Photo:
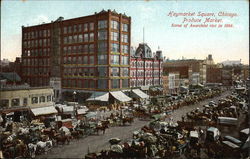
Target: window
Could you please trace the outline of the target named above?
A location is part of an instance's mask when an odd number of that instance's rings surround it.
[[[105,41],[100,41],[102,42],[98,42],[98,53],[107,53],[107,42]]]
[[[108,28],[107,27],[107,20],[100,20],[102,21],[98,21],[98,29]]]
[[[69,36],[68,39],[68,43],[72,43],[72,38],[73,40],[72,36]]]
[[[107,40],[107,31],[105,30],[100,30],[102,31],[98,31],[98,40]]]
[[[89,88],[95,88],[95,81],[91,80],[89,82]]]
[[[20,106],[20,99],[18,98],[14,98],[16,99],[12,99],[11,102],[11,106]]]
[[[88,56],[84,56],[83,58],[83,62],[84,64],[88,64]]]
[[[120,80],[118,79],[112,79],[111,82],[112,88],[119,88],[120,86]]]
[[[45,102],[45,96],[41,96],[39,99],[39,103],[41,103]]]
[[[107,64],[107,55],[98,55],[98,64]]]
[[[89,36],[89,41],[92,42],[94,41],[94,33],[90,33]]]
[[[88,31],[88,24],[86,22],[84,25],[84,32]]]
[[[88,42],[89,41],[87,32],[85,35],[84,33],[84,42]]]
[[[106,89],[107,87],[107,80],[105,79],[99,79],[98,82],[98,89]]]
[[[84,68],[84,76],[89,76],[89,68]]]
[[[88,88],[88,80],[84,80],[84,88]]]
[[[111,46],[111,52],[120,52],[119,49],[119,44],[115,43],[112,43]]]
[[[118,55],[111,55],[111,64],[120,64],[120,56]]]
[[[68,33],[71,33],[72,31],[72,27],[70,25],[68,28]]]
[[[129,76],[129,69],[127,68],[121,68],[122,76],[127,77]]]
[[[94,71],[95,73],[94,69],[95,68],[89,68],[89,76],[94,76]]]
[[[89,23],[89,30],[92,31],[94,30],[94,23]]]
[[[122,31],[127,32],[128,32],[128,24],[122,24]]]
[[[111,32],[111,40],[115,41],[119,41],[119,33],[115,32]]]
[[[119,30],[119,23],[116,21],[112,20],[111,23],[111,28],[114,29]]]
[[[94,44],[90,44],[89,47],[89,52],[90,54],[94,53]]]
[[[82,24],[79,24],[78,27],[78,32],[82,32]]]
[[[94,64],[94,56],[89,56],[89,64]]]
[[[107,75],[107,71],[108,73],[107,67],[98,67],[98,74],[97,72],[98,75],[96,76],[102,77],[106,77]]]
[[[71,52],[71,46],[69,46],[68,49],[68,54],[72,53]]]
[[[124,65],[129,65],[129,57],[127,56],[122,56],[122,60],[121,64]]]
[[[83,42],[83,35],[81,34],[79,35],[78,36],[78,40],[79,42]]]
[[[73,46],[72,54],[73,53],[77,53],[77,46]]]
[[[74,35],[73,38],[73,43],[74,43],[78,42],[77,35]]]
[[[84,53],[88,53],[88,45],[84,45],[83,52]]]
[[[73,28],[73,32],[77,32],[78,30],[77,29],[77,25],[74,25]]]
[[[122,87],[125,88],[129,87],[129,80],[127,79],[123,79],[122,82]]]
[[[120,76],[119,69],[118,67],[112,67],[111,70],[111,76]]]
[[[0,99],[0,103],[1,107],[8,107],[9,105],[9,100],[7,99],[2,99],[1,101]]]
[[[127,55],[128,51],[128,45],[122,45],[121,48],[122,46],[121,50],[122,48],[122,53],[126,53]]]
[[[78,53],[81,53],[83,51],[83,47],[84,46],[80,45],[78,47]]]
[[[128,43],[128,35],[126,34],[122,34],[122,42],[127,43]]]
[[[77,82],[77,87],[80,88],[82,87],[82,82],[83,81],[79,80]]]

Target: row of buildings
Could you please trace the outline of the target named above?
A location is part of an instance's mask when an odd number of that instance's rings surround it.
[[[240,66],[240,68],[220,65],[213,62],[212,55],[210,55],[204,60],[189,59],[175,60],[165,60],[160,50],[153,52],[146,43],[141,43],[135,50],[131,49],[131,17],[124,14],[119,14],[115,11],[108,10],[108,11],[103,10],[93,15],[65,20],[61,16],[57,20],[49,23],[26,27],[22,26],[22,53],[21,58],[17,58],[15,62],[9,68],[5,66],[0,68],[4,72],[16,72],[21,80],[14,82],[26,83],[33,87],[45,87],[49,86],[53,88],[53,95],[56,102],[63,101],[74,101],[83,102],[91,98],[97,99],[101,96],[111,93],[118,101],[121,94],[125,98],[130,90],[139,89],[151,94],[158,92],[165,94],[171,94],[179,92],[180,87],[186,87],[191,84],[196,85],[200,84],[219,83],[229,86],[237,79],[246,79],[248,76],[248,70]],[[9,84],[3,82],[2,88]]]
[[[136,50],[132,54],[131,45],[131,17],[124,14],[119,14],[115,11],[108,10],[108,11],[103,10],[93,15],[65,20],[61,16],[57,20],[49,23],[26,27],[22,26],[22,51],[20,69],[19,74],[23,82],[28,84],[32,87],[42,87],[51,86],[54,90],[54,96],[56,101],[68,100],[69,101],[76,100],[80,102],[84,101],[92,95],[97,99],[100,94],[106,94],[110,92],[126,96],[126,91],[143,87],[149,89],[154,87],[159,88],[162,84],[162,79],[163,61],[162,52],[159,50],[153,53],[149,46],[145,43],[140,44]]]

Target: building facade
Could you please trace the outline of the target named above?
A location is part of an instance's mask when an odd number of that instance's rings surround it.
[[[135,88],[141,88],[146,86],[150,87],[155,86],[162,86],[162,79],[163,71],[162,62],[163,64],[162,52],[158,50],[154,56],[150,48],[147,44],[143,43],[144,44],[139,44],[139,46],[136,50],[135,55],[130,57],[130,87]]]
[[[188,84],[194,84],[193,82],[194,80],[197,81],[197,75],[199,75],[199,77],[198,81],[201,83],[205,83],[206,81],[206,64],[205,60],[187,59],[184,59],[180,60],[167,60],[164,62],[164,66],[163,66],[165,71],[173,72],[177,71],[180,72],[180,78],[186,78],[186,74],[188,70],[188,78],[190,83]]]
[[[163,75],[162,80],[163,78],[163,95],[169,94],[169,79],[167,75]]]
[[[169,87],[169,92],[170,94],[174,94],[179,93],[180,85],[179,78],[180,74],[177,72],[172,72],[174,73],[170,73],[168,76],[169,85],[168,83]]]
[[[206,83],[222,83],[222,68],[221,68],[216,65],[211,65],[207,67],[206,76],[207,76],[206,81]]]
[[[28,27],[23,27],[22,30],[22,76],[24,80],[32,86],[47,86],[54,83],[49,81],[56,79],[56,83],[61,83],[61,92],[72,92],[76,90],[80,93],[82,92],[109,91],[125,89],[129,88],[130,41],[131,37],[131,18],[123,14],[119,14],[114,11],[103,11],[100,12],[93,15],[66,20],[61,17],[54,22]]]

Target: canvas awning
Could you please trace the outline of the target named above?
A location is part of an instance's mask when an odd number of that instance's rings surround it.
[[[150,97],[139,89],[134,89],[131,91],[141,98],[148,98]]]
[[[124,92],[118,91],[113,91],[115,92],[110,92],[112,96],[121,102],[127,102],[131,100],[132,99],[123,93]]]
[[[108,101],[109,97],[109,93],[107,92],[95,92],[91,95],[92,96],[85,101]]]
[[[54,106],[48,106],[50,107],[45,107],[35,108],[31,109],[32,113],[36,116],[43,115],[53,114],[57,114],[58,113]]]

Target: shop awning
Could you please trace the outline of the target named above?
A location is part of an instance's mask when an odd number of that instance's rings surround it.
[[[141,98],[148,98],[150,97],[139,89],[134,89],[131,91]]]
[[[45,107],[35,108],[31,109],[32,113],[36,116],[43,115],[53,114],[57,114],[58,113],[54,106],[48,106],[50,107]]]
[[[108,101],[109,97],[109,93],[107,92],[95,92],[91,95],[92,96],[85,101]]]
[[[126,102],[131,100],[132,99],[123,93],[124,92],[118,91],[113,91],[115,92],[110,92],[112,96],[121,102]]]
[[[149,90],[149,86],[141,86],[141,90]]]

